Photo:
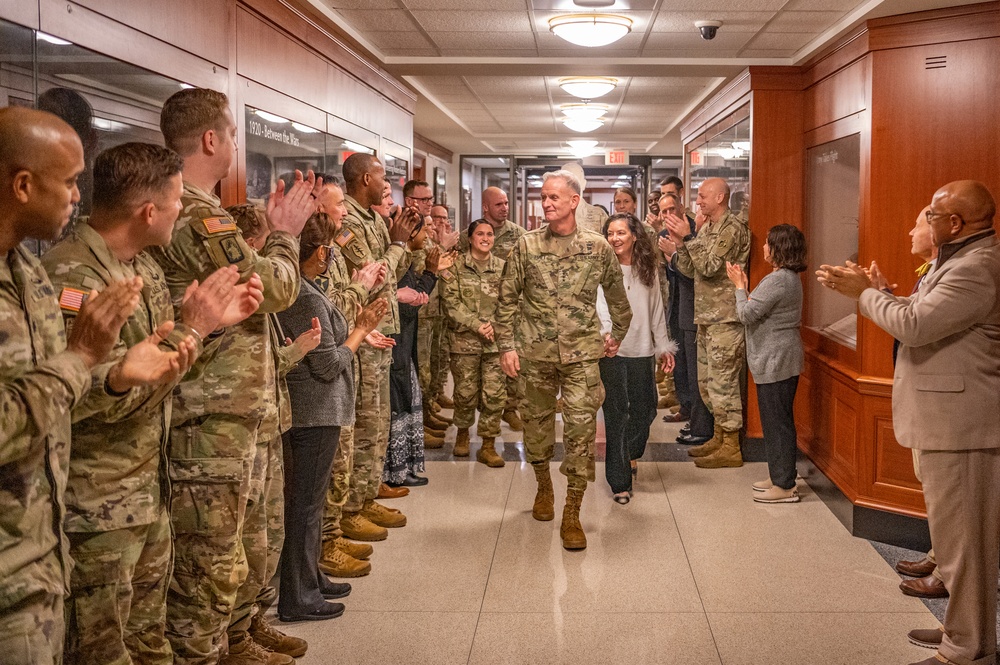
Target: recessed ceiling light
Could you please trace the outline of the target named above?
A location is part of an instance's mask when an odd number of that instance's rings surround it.
[[[587,47],[598,47],[608,45],[621,39],[631,31],[633,23],[631,19],[622,16],[606,14],[571,14],[555,17],[549,20],[550,31],[565,40],[576,45]]]
[[[618,83],[618,79],[610,77],[565,77],[558,80],[558,84],[566,93],[582,99],[595,99],[603,96],[609,93],[617,87]]]
[[[585,120],[569,118],[565,118],[561,121],[567,128],[573,131],[584,133],[593,131],[603,126],[604,122],[601,120],[593,120],[585,119]]]
[[[36,39],[55,45],[63,46],[67,45],[71,45],[71,42],[56,37],[40,31],[36,32]]]
[[[303,133],[309,134],[312,133],[317,133],[320,131],[318,130],[303,124],[296,122],[292,122],[291,124],[293,128]]]
[[[606,114],[609,109],[607,105],[600,104],[580,103],[574,104],[562,104],[559,108],[566,117],[583,120],[587,119],[594,120],[600,119]]]
[[[256,109],[255,114],[264,119],[270,122],[278,124],[283,124],[289,122],[287,118]]]

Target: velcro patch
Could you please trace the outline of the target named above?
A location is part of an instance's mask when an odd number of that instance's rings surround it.
[[[67,287],[62,289],[59,299],[60,308],[66,311],[73,312],[79,312],[83,304],[89,298],[89,293],[84,291]]]
[[[231,219],[220,217],[213,217],[202,220],[208,234],[214,234],[224,232],[230,232],[237,231],[237,226]]]
[[[350,229],[344,228],[335,241],[336,244],[342,248],[346,246],[350,241],[354,239],[355,235]]]
[[[450,281],[453,277],[453,274],[447,269],[440,271],[438,277],[446,281]]]

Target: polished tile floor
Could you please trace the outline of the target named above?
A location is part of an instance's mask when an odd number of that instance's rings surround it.
[[[409,524],[375,546],[372,575],[356,580],[343,617],[318,623],[278,624],[283,631],[309,639],[310,648],[301,665],[333,663],[442,664],[455,663],[665,663],[747,665],[904,664],[922,660],[933,653],[907,643],[908,629],[939,625],[923,603],[898,592],[899,577],[867,541],[852,537],[801,480],[802,503],[770,506],[752,503],[750,483],[766,477],[766,465],[752,462],[739,469],[701,470],[684,461],[641,461],[633,501],[624,507],[613,503],[599,462],[596,480],[586,494],[581,518],[590,546],[582,552],[563,551],[558,534],[559,519],[544,524],[530,518],[535,479],[527,464],[511,461],[501,470],[449,457],[454,428],[447,445],[426,464],[430,484],[391,504],[408,515]],[[682,459],[675,444],[651,443],[646,458]],[[652,440],[672,441],[678,426],[656,422]],[[565,496],[565,480],[552,464],[558,506]],[[520,445],[507,444],[506,458],[521,458]],[[518,438],[505,430],[509,442]]]

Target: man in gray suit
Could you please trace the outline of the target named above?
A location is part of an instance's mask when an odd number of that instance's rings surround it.
[[[901,342],[893,385],[893,418],[896,437],[903,446],[917,450],[932,539],[942,578],[951,595],[936,656],[914,665],[993,665],[995,657],[998,566],[1000,562],[1000,437],[997,432],[1000,405],[1000,249],[993,224],[997,204],[985,186],[977,181],[953,181],[936,192],[926,216],[939,251],[937,263],[912,297],[896,297],[873,288],[863,270],[848,261],[846,267],[820,266],[819,282],[860,302],[860,312]]]

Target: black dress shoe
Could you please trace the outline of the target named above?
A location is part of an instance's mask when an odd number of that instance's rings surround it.
[[[318,621],[336,618],[340,616],[344,613],[345,607],[342,603],[325,603],[323,607],[299,614],[282,614],[279,610],[279,619],[283,622]]]
[[[690,421],[681,428],[679,432],[679,436],[691,436],[691,428]]]
[[[338,583],[330,581],[321,572],[319,581],[321,593],[324,599],[338,599],[346,597],[351,594],[352,588],[349,583]]]
[[[409,472],[400,484],[400,485],[409,487],[422,486],[427,485],[430,480],[426,477],[422,477]]]
[[[712,436],[696,436],[689,435],[685,436],[677,436],[676,443],[683,445],[699,445],[711,440]]]

